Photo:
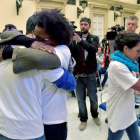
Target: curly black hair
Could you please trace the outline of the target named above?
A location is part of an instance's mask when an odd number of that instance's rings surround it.
[[[73,35],[73,31],[72,27],[69,23],[67,19],[65,18],[64,14],[61,13],[61,10],[55,9],[46,9],[48,10],[44,10],[37,14],[37,26],[38,26],[44,29],[49,34],[52,39],[56,41],[58,45],[67,45],[67,46],[71,43]]]
[[[140,35],[139,35],[135,33],[121,33],[123,34],[119,34],[115,40],[116,46],[118,50],[123,51],[123,49],[125,45],[130,49],[131,49],[137,45],[140,41]]]

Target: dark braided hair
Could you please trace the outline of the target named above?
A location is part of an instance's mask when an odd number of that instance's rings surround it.
[[[131,49],[137,45],[140,41],[140,36],[138,34],[134,33],[121,33],[123,34],[119,34],[115,40],[116,46],[118,50],[123,51],[123,49],[125,45],[130,49]]]
[[[64,14],[61,13],[61,10],[55,9],[49,10],[51,9],[46,9],[48,10],[44,10],[37,14],[37,26],[38,26],[44,29],[49,34],[52,39],[56,41],[58,45],[69,45],[71,43],[73,35],[73,31],[72,27],[69,23],[67,19],[65,18]]]

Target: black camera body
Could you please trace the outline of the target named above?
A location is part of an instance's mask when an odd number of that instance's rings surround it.
[[[78,26],[73,25],[75,24],[75,21],[70,21],[72,28],[73,28],[73,32],[75,32],[75,31],[77,27]]]
[[[75,24],[75,21],[70,21],[71,25],[73,29],[73,37],[75,32],[76,34],[81,35],[82,35],[82,32],[80,31],[76,31],[77,26],[73,25]]]
[[[124,30],[124,26],[119,26],[121,25],[117,24],[116,25],[111,27],[111,31],[106,33],[108,34],[105,36],[107,36],[107,40],[115,40],[116,36],[121,32]]]

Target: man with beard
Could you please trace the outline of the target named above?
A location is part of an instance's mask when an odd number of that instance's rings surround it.
[[[91,26],[91,22],[90,18],[86,17],[82,17],[84,18],[81,18],[80,23],[81,34],[78,34],[74,33],[72,45],[71,43],[70,48],[72,55],[76,61],[76,65],[74,69],[74,74],[77,79],[77,81],[76,92],[79,110],[78,118],[79,117],[81,122],[79,126],[79,130],[83,131],[86,128],[88,117],[86,105],[86,90],[90,100],[90,106],[91,116],[92,116],[94,121],[98,126],[100,125],[100,121],[98,117],[98,104],[97,95],[96,78],[95,73],[97,69],[96,55],[97,49],[98,51],[99,38],[98,36],[92,35],[89,32],[89,30]]]

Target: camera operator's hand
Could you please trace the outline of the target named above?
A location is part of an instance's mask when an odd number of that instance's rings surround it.
[[[49,45],[47,45],[41,42],[36,41],[32,43],[31,48],[36,49],[42,50],[43,51],[47,51],[49,53],[55,54],[56,53],[54,47],[53,47]]]
[[[104,65],[101,65],[101,68],[104,68]]]
[[[76,33],[74,33],[73,39],[74,41],[81,42],[82,40],[78,34]]]

